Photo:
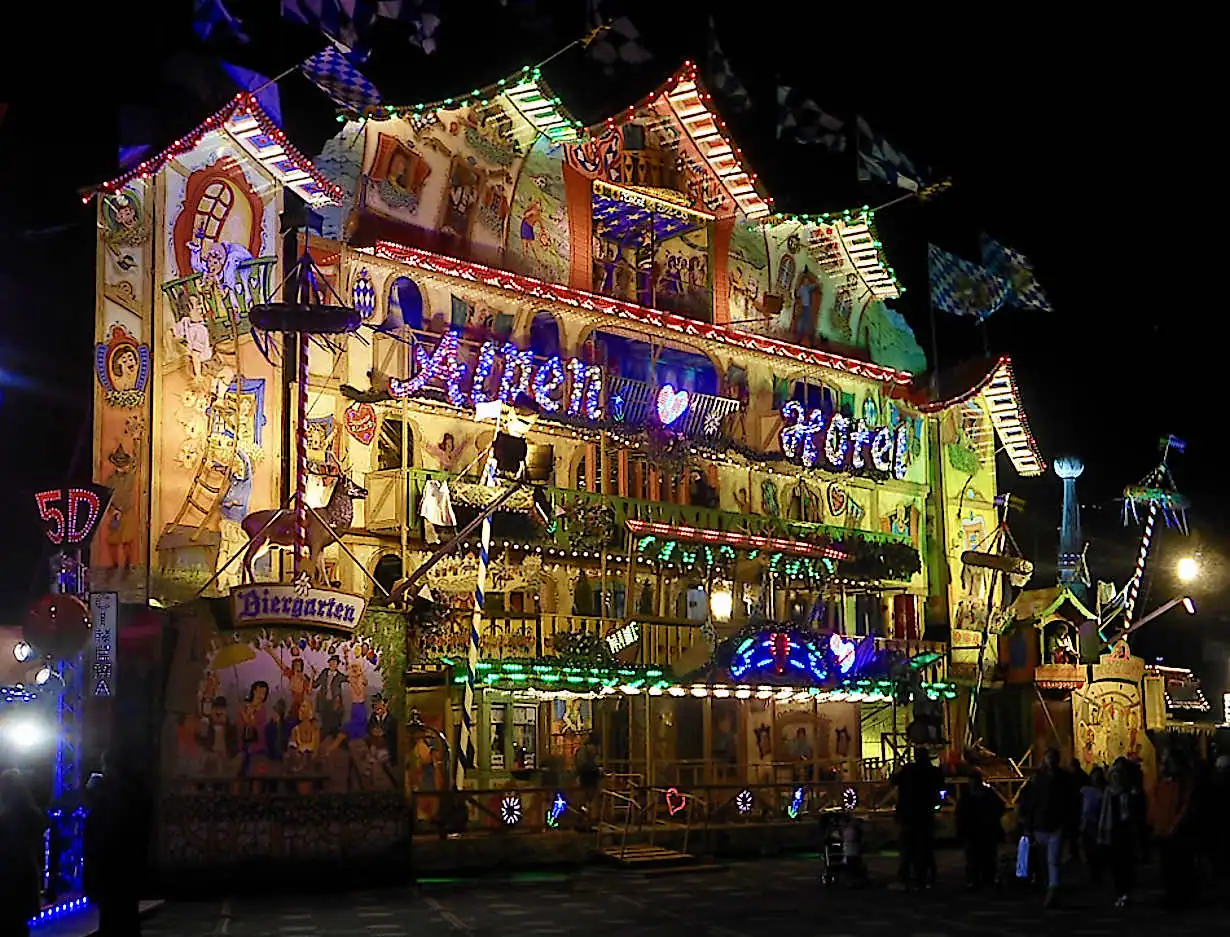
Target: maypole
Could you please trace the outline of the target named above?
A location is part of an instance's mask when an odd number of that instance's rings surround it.
[[[475,764],[474,730],[475,716],[476,680],[479,658],[479,631],[483,617],[485,593],[489,559],[493,512],[488,512],[482,522],[473,611],[466,656],[466,679],[462,715],[460,749],[455,770],[455,787],[460,791],[463,787],[466,770]],[[488,454],[483,471],[483,484],[490,489],[497,486],[494,447]]]
[[[310,574],[306,570],[308,543],[308,515],[306,495],[308,464],[307,430],[308,422],[308,383],[309,333],[302,331],[298,335],[298,351],[296,367],[298,382],[296,427],[297,462],[295,504],[296,532],[294,548],[294,581],[301,586]]]

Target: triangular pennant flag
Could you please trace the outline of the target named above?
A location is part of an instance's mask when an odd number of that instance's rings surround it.
[[[592,58],[604,66],[604,71],[609,75],[614,74],[617,65],[638,66],[650,61],[654,56],[640,42],[640,33],[628,17],[620,16],[610,19],[605,16],[603,8],[607,0],[589,0],[590,22],[593,31],[585,43]]]

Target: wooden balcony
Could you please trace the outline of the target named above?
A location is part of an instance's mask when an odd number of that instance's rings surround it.
[[[521,660],[548,659],[558,656],[556,636],[563,633],[589,634],[605,640],[630,624],[626,619],[532,613],[509,613],[485,616],[479,630],[480,655],[487,660]],[[703,640],[699,622],[636,618],[635,639],[618,651],[617,657],[624,662],[669,667],[697,642]],[[444,658],[464,659],[470,619],[465,617],[437,637],[425,639],[414,665],[419,666],[437,663]]]
[[[646,500],[567,488],[547,487],[546,491],[557,508],[559,522],[549,541],[564,548],[575,542],[573,525],[582,506],[603,505],[610,510],[613,523],[612,540],[605,546],[626,552],[630,542],[625,523],[630,519],[706,529],[808,540],[823,538],[844,539],[852,536],[872,543],[909,543],[908,538],[879,532],[851,530],[847,528],[764,515],[752,515],[703,506]],[[398,529],[405,511],[401,498],[400,471],[395,469],[367,474],[366,485],[369,490],[366,519],[367,529],[375,531]],[[453,480],[446,472],[411,467],[407,486],[416,505],[428,479]],[[409,518],[412,527],[418,518]]]

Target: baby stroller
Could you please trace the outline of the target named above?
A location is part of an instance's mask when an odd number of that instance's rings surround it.
[[[858,886],[866,882],[866,870],[862,857],[862,823],[852,812],[839,808],[831,808],[820,812],[820,837],[821,883],[827,886],[836,885],[843,875],[851,885]]]

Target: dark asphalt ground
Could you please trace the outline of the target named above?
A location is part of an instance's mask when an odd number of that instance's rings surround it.
[[[1061,908],[1043,910],[1040,893],[1012,886],[999,893],[971,894],[964,890],[960,856],[948,851],[940,855],[940,882],[931,892],[909,894],[890,887],[896,860],[888,857],[871,858],[872,883],[861,889],[821,886],[816,858],[772,858],[698,871],[646,874],[590,865],[572,874],[536,874],[462,881],[431,881],[420,886],[333,894],[314,893],[306,882],[303,894],[204,902],[171,902],[144,923],[145,937],[430,937],[449,934],[464,937],[597,937],[614,934],[624,937],[755,937],[772,934],[835,937],[940,937],[944,935],[995,935],[999,937],[1040,937],[1061,933],[1066,937],[1177,937],[1212,934],[1225,927],[1226,910],[1206,903],[1176,916],[1160,910],[1155,869],[1144,869],[1138,899],[1125,910],[1114,910],[1109,885],[1099,889],[1084,884],[1081,870],[1073,868]]]

